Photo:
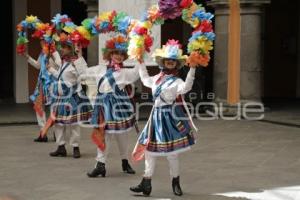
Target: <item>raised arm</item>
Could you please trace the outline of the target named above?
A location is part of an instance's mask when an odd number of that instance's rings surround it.
[[[148,72],[145,65],[144,64],[140,64],[142,65],[139,65],[139,73],[142,83],[147,87],[151,88],[153,86],[154,82],[154,77],[149,76]]]
[[[187,75],[186,80],[178,85],[177,94],[184,94],[190,91],[192,88],[195,77],[195,74],[196,68],[190,68],[190,69]]]
[[[40,56],[38,60],[33,59],[29,54],[24,55],[26,56],[27,60],[27,62],[35,68],[38,69],[40,69],[41,66],[39,60],[40,60]]]

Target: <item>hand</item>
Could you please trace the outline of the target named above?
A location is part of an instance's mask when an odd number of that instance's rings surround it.
[[[30,58],[29,54],[26,52],[22,55],[28,59]]]

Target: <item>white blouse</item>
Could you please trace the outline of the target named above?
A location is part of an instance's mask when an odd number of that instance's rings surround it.
[[[47,70],[55,77],[58,78],[59,75],[62,70],[69,64],[69,66],[64,70],[61,76],[60,80],[58,80],[58,91],[60,95],[63,95],[62,86],[61,87],[62,81],[70,88],[76,85],[78,85],[77,90],[75,91],[80,92],[82,89],[81,84],[78,83],[80,83],[79,76],[83,74],[87,68],[87,64],[83,57],[79,57],[78,59],[71,63],[67,62],[64,62],[61,67],[57,70],[53,67],[51,67]]]
[[[116,71],[113,72],[113,76],[116,82],[116,84],[121,90],[125,88],[125,86],[133,83],[138,80],[139,76],[138,71],[138,65],[137,65],[133,68],[121,68],[120,70]],[[100,80],[105,74],[107,70],[107,66],[103,65],[98,65],[96,66],[90,67],[86,69],[85,74],[81,75],[80,79],[85,81],[89,80],[92,81],[98,86]],[[114,92],[110,84],[107,79],[106,77],[101,84],[99,88],[99,92],[104,93]]]
[[[177,96],[180,95],[184,94],[191,90],[194,82],[196,68],[190,68],[185,81],[179,78],[166,88],[163,88],[161,94],[160,93],[161,98],[156,98],[154,104],[155,108],[160,106],[173,104],[176,99]],[[152,94],[156,90],[159,85],[160,84],[156,84],[156,82],[160,76],[160,74],[158,74],[154,76],[149,76],[148,72],[145,66],[141,65],[139,69],[139,73],[141,78],[142,83],[147,87],[152,88]]]

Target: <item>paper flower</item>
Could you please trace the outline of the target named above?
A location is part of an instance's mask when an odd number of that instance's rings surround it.
[[[196,40],[191,41],[188,45],[188,52],[190,53],[194,51],[200,51],[202,55],[203,54],[208,54],[211,49],[212,51],[213,47],[213,42],[209,40],[207,40],[209,39],[203,36],[202,36],[200,37]]]
[[[25,20],[27,23],[35,23],[39,21],[37,17],[32,15],[28,16],[27,16]]]
[[[58,13],[58,14],[55,15],[51,21],[53,23],[56,25],[60,25],[58,24],[63,23],[67,21],[70,21],[67,15],[62,15]]]
[[[25,37],[19,37],[17,40],[17,44],[24,44],[29,42],[27,38]]]
[[[207,67],[209,63],[210,59],[210,58],[209,54],[202,55],[195,51],[191,53],[187,60],[187,64],[191,67],[196,67],[198,66]]]
[[[70,30],[70,28],[74,26],[74,24],[73,24],[71,19],[66,15],[56,14],[51,21],[54,25],[57,31],[63,31],[65,26],[69,26],[70,27],[65,30],[71,31]]]
[[[85,48],[89,45],[90,41],[90,40],[85,38],[77,29],[76,31],[72,32],[69,37],[71,42],[74,44],[75,44],[80,47]]]
[[[161,16],[165,19],[174,19],[180,16],[181,16],[182,12],[181,14],[182,8],[180,6],[181,0],[160,0],[158,4],[159,6],[159,11]]]
[[[202,21],[203,20],[210,20],[215,16],[210,13],[205,11],[204,8],[201,8],[199,9],[195,12],[194,12],[192,16],[193,18],[197,18]]]
[[[180,7],[185,8],[187,8],[191,6],[193,2],[193,0],[181,0],[180,5]]]
[[[147,33],[148,31],[148,29],[144,27],[138,26],[136,27],[135,27],[134,31],[136,34],[143,35]]]
[[[148,52],[150,52],[150,48],[152,47],[153,43],[153,39],[150,35],[146,35],[144,39],[145,50]]]
[[[118,32],[125,34],[126,34],[128,30],[128,26],[129,27],[131,22],[131,18],[124,12],[119,12],[121,13],[117,13],[117,14],[114,18],[112,22],[113,26],[115,27],[115,31]]]
[[[113,20],[116,15],[117,15],[116,11],[111,11],[109,12],[105,12],[101,13],[98,17],[94,18],[94,23],[91,32],[93,34],[108,33],[106,32],[114,31]]]
[[[159,25],[164,23],[164,21],[163,17],[162,17],[160,12],[159,7],[158,5],[154,5],[150,7],[147,12],[144,13],[145,18],[143,19],[142,20],[142,21],[146,21],[149,20],[150,22],[156,24],[154,25]]]
[[[26,45],[24,44],[20,44],[22,45],[17,45],[16,50],[17,54],[21,55],[25,55],[24,54],[26,51]]]
[[[73,22],[69,21],[65,22],[63,29],[65,32],[70,33],[71,33],[75,30],[76,26]]]
[[[92,37],[89,31],[82,26],[77,27],[76,29],[81,35],[81,36],[87,40],[91,40],[91,36]]]
[[[193,15],[196,11],[200,9],[202,10],[203,8],[202,9],[201,5],[197,5],[196,3],[191,3],[193,4],[189,7],[185,9],[183,9],[182,13],[182,17],[183,21],[187,22],[189,24],[194,28],[196,28],[199,24],[200,22],[198,18],[197,17],[193,17]]]
[[[94,21],[94,19],[88,18],[84,20],[83,20],[81,24],[82,24],[83,27],[89,30],[90,29],[92,29]]]
[[[207,39],[212,41],[215,40],[215,34],[212,32],[207,33],[203,33],[200,31],[194,31],[191,38],[190,37],[189,42],[193,42],[191,41],[196,40],[202,36],[206,37]]]
[[[47,23],[36,23],[35,30],[35,31],[32,35],[33,38],[43,39],[45,34],[50,33],[48,32],[49,30],[51,34],[51,28],[49,24]]]
[[[105,48],[102,49],[103,52],[105,52],[109,50],[114,50],[127,51],[128,47],[128,40],[125,36],[121,35],[117,35],[116,37],[111,38],[111,39],[106,41]]]
[[[55,44],[53,43],[47,44],[49,43],[44,43],[42,47],[42,52],[46,55],[53,54],[51,53],[55,52],[56,48],[55,49]]]
[[[196,28],[197,32],[199,30],[204,33],[207,32],[211,32],[213,31],[211,22],[207,20],[203,20],[199,26],[199,27]]]

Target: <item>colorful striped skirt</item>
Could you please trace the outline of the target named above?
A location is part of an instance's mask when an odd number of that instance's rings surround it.
[[[117,95],[114,93],[107,93],[103,94],[98,92],[95,104],[91,122],[95,128],[99,127],[100,121],[100,115],[103,115],[104,121],[105,131],[106,133],[119,134],[124,133],[130,130],[134,126],[135,122],[135,118],[134,107],[130,101],[129,97],[124,93],[124,95]]]
[[[86,123],[90,121],[92,113],[92,107],[89,100],[83,91],[79,92],[81,93],[76,93],[70,96],[68,96],[58,97],[53,105],[52,111],[54,111],[56,117],[55,122],[57,124],[67,125],[68,124],[77,124]]]
[[[153,111],[150,119],[144,128],[137,142],[142,145],[146,145],[146,151],[150,154],[160,156],[166,156],[172,154],[179,153],[190,149],[190,148],[195,142],[193,132],[189,120],[187,116],[183,111],[183,107],[181,106],[166,105],[161,107],[155,107]]]

